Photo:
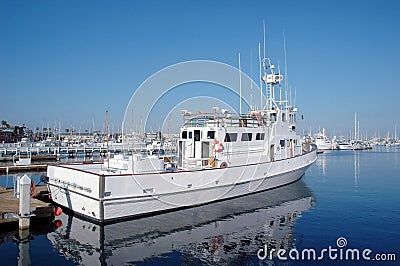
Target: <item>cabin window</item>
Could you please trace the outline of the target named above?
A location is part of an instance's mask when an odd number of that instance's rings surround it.
[[[182,139],[187,139],[187,131],[182,131]]]
[[[265,137],[265,133],[257,133],[256,136],[256,140],[264,140]]]
[[[286,120],[286,113],[282,113],[282,122],[285,122]]]
[[[207,139],[215,139],[215,131],[208,131],[207,134]]]
[[[200,134],[200,130],[194,130],[194,140],[196,141],[200,141],[201,135]]]
[[[192,139],[193,137],[193,132],[189,131],[189,139]]]
[[[233,142],[237,141],[237,133],[226,133],[225,137],[224,142]]]
[[[283,148],[285,147],[285,140],[283,139],[284,140],[280,140],[280,147]]]
[[[271,122],[276,122],[277,118],[277,114],[276,113],[272,113],[270,116]]]
[[[252,139],[252,133],[242,133],[241,140],[242,141],[251,141]]]

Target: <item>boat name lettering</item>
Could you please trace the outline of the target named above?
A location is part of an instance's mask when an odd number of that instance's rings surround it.
[[[84,191],[90,193],[92,193],[92,189],[91,188],[82,186],[75,183],[69,182],[62,180],[61,180],[57,178],[51,178],[48,180],[53,181],[54,181],[55,184],[59,184],[60,187],[66,188],[70,187],[75,189]]]

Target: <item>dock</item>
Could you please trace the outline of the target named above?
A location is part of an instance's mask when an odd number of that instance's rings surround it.
[[[39,172],[46,171],[47,169],[47,164],[33,164],[29,165],[13,166],[0,166],[0,174],[14,173],[21,172]]]
[[[43,155],[32,155],[31,158],[32,161],[55,161],[58,159],[57,155],[50,154],[47,154]],[[17,160],[20,158],[30,158],[26,155],[18,157],[8,156],[4,157],[0,157],[0,162],[4,162],[2,163],[9,162],[14,162],[12,161]]]
[[[17,214],[19,210],[19,198],[14,197],[14,193],[13,189],[6,189],[0,186],[0,232],[3,232],[18,229],[18,218],[12,217],[12,214]],[[49,221],[54,219],[54,207],[50,204],[46,185],[37,187],[38,196],[35,198],[31,198],[30,207],[31,213],[35,215],[31,217],[31,222],[33,226],[36,223],[40,223],[45,220]]]

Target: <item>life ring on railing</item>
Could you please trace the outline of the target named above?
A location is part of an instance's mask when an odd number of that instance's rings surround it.
[[[222,143],[221,143],[217,140],[215,141],[214,142],[212,148],[213,152],[221,152],[223,149],[224,148]]]
[[[228,167],[228,165],[226,162],[222,162],[220,166],[220,168],[223,168],[221,169],[226,168]]]

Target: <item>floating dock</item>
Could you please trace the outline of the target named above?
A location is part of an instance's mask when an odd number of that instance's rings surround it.
[[[53,155],[50,154],[46,155],[32,155],[31,158],[32,161],[56,161],[57,159],[57,155]],[[17,160],[21,158],[30,158],[27,156],[22,156],[16,157],[10,156],[6,156],[4,157],[0,157],[0,162],[12,162],[13,160]]]
[[[8,231],[18,229],[19,219],[13,216],[13,214],[18,214],[19,210],[19,199],[14,196],[14,189],[6,189],[0,186],[0,232]],[[31,198],[30,207],[31,213],[35,215],[31,217],[31,221],[32,225],[43,222],[45,220],[54,220],[54,207],[50,203],[46,186],[37,187],[38,196],[35,198]]]
[[[0,174],[14,173],[19,172],[39,172],[46,171],[47,169],[47,164],[30,164],[32,165],[28,165],[24,166],[25,165],[17,166],[1,166],[0,169]]]

